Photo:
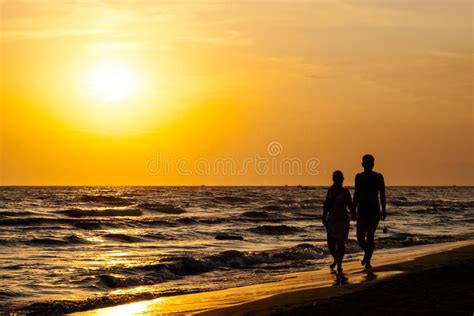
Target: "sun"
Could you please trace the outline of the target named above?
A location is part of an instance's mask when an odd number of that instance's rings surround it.
[[[87,82],[88,89],[91,94],[105,101],[116,102],[124,100],[137,92],[138,88],[138,81],[136,76],[132,69],[123,63],[103,63],[91,69]]]

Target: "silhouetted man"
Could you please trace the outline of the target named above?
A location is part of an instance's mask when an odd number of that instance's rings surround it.
[[[357,174],[355,178],[355,189],[353,205],[355,211],[357,209],[357,239],[359,244],[364,251],[365,255],[361,262],[367,269],[371,268],[371,259],[375,247],[374,238],[375,232],[380,219],[385,220],[386,216],[386,206],[385,187],[383,175],[373,171],[375,158],[369,154],[365,154],[362,159],[362,164],[364,172]],[[379,194],[380,196],[380,204],[379,201]]]

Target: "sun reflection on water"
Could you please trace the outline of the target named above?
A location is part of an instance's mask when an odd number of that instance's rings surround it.
[[[94,315],[101,316],[116,316],[137,315],[148,315],[151,313],[144,313],[148,310],[149,312],[149,305],[152,303],[148,301],[140,301],[142,302],[137,302],[124,305],[112,308],[108,308],[97,310]]]

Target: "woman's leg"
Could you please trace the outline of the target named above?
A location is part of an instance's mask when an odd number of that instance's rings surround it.
[[[327,242],[329,250],[334,260],[333,264],[330,265],[331,269],[332,269],[336,266],[338,258],[337,248],[337,244],[336,240],[333,237],[332,238],[328,232],[327,237]]]

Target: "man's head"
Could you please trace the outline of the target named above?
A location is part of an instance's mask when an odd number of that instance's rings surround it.
[[[362,158],[362,165],[364,169],[364,171],[372,171],[374,167],[374,165],[375,159],[373,155],[369,154],[365,154]]]

